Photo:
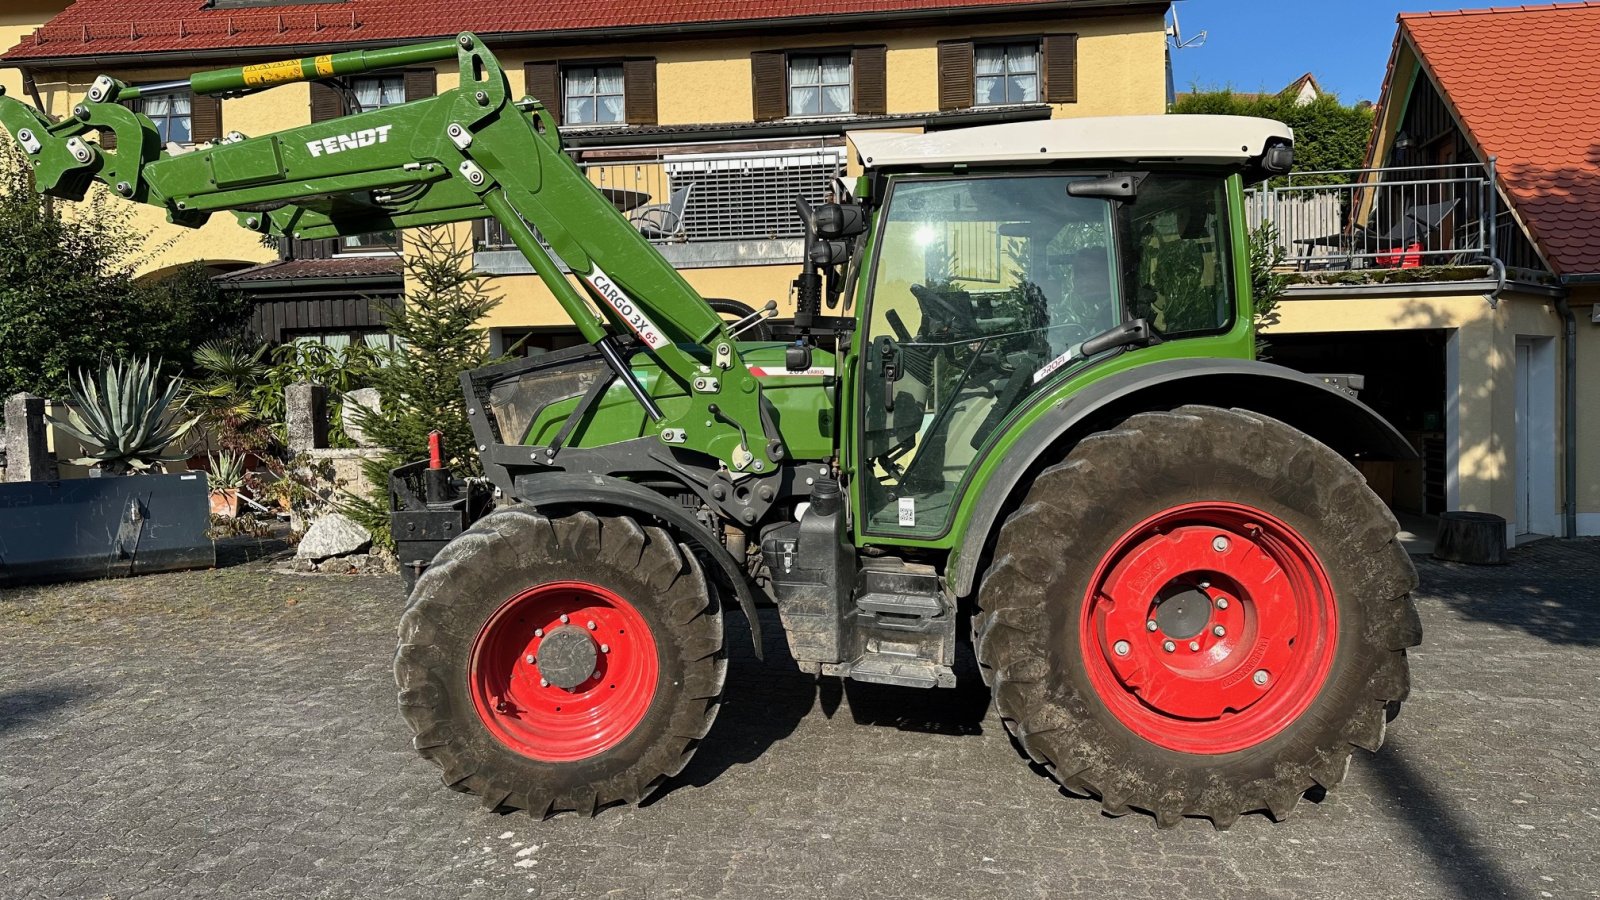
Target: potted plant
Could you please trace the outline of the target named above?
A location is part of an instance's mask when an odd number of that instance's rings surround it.
[[[244,486],[245,474],[244,457],[239,454],[225,452],[208,454],[210,502],[210,514],[215,517],[232,519],[238,516],[240,505],[240,490]]]
[[[73,438],[98,451],[85,458],[72,460],[73,464],[88,466],[103,476],[165,471],[165,464],[182,461],[186,456],[164,456],[167,449],[190,433],[199,417],[183,420],[175,403],[183,382],[174,376],[160,386],[159,362],[147,358],[143,360],[111,361],[95,379],[85,370],[79,371],[71,387],[71,402],[65,420],[50,416],[51,423]]]

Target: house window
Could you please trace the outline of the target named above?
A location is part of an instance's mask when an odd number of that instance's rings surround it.
[[[348,101],[350,113],[361,113],[406,103],[405,79],[403,74],[392,75],[380,75],[360,76],[349,79]]]
[[[994,44],[981,44],[974,47],[975,104],[979,106],[1032,103],[1040,101],[1039,60],[1038,41],[1016,43]]]
[[[563,69],[564,125],[610,125],[623,124],[625,120],[624,81],[622,64],[570,66]]]
[[[852,67],[850,54],[793,54],[788,57],[788,115],[793,116],[847,115],[852,112]]]
[[[139,100],[139,111],[153,122],[157,130],[161,144],[171,143],[186,144],[192,142],[191,95],[187,93],[155,94]]]
[[[386,74],[354,77],[348,80],[347,102],[350,114],[368,112],[405,103],[407,98],[404,74]],[[385,231],[359,235],[348,235],[339,239],[338,250],[339,254],[390,253],[399,249],[400,243],[398,231]]]

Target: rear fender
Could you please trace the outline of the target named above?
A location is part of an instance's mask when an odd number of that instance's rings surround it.
[[[950,578],[957,597],[971,594],[981,562],[987,558],[1000,523],[1019,505],[1034,477],[1044,467],[1062,460],[1079,440],[1139,412],[1170,409],[1191,404],[1244,409],[1282,421],[1349,457],[1404,460],[1416,457],[1415,450],[1398,430],[1362,402],[1314,377],[1279,366],[1251,360],[1185,358],[1155,362],[1108,376],[1055,405],[1029,426],[1029,434],[1014,446],[1038,448],[1003,459],[974,497],[972,517],[957,547]]]

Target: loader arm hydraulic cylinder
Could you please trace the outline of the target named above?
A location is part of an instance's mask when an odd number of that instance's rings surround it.
[[[218,212],[232,213],[244,228],[279,239],[314,239],[467,222],[488,216],[497,220],[586,340],[595,344],[650,417],[659,438],[679,449],[706,452],[737,472],[770,472],[786,454],[777,434],[769,433],[760,384],[744,363],[725,322],[566,155],[553,120],[536,98],[513,99],[501,65],[474,34],[388,49],[354,51],[197,73],[185,81],[139,86],[101,75],[69,117],[59,121],[0,93],[0,121],[21,147],[41,193],[79,201],[96,181],[130,201],[164,207],[172,223],[197,228]],[[458,59],[460,84],[433,97],[265,135],[229,134],[217,142],[188,149],[161,146],[154,123],[124,104],[142,96],[181,90],[230,97],[289,84],[444,61]],[[627,338],[653,357],[684,395],[665,411],[635,378],[626,360]],[[110,132],[117,137],[115,149],[105,149],[93,136]]]

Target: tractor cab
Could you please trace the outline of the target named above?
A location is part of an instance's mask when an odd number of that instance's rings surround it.
[[[860,134],[855,139],[877,225],[864,253],[858,299],[860,329],[852,365],[859,408],[859,520],[862,539],[889,543],[937,541],[956,527],[961,495],[973,472],[1033,401],[1126,349],[1208,337],[1205,355],[1248,358],[1252,355],[1242,185],[1289,167],[1292,136],[1279,122],[1221,117],[1151,117],[1049,121],[991,126],[929,135]]]

